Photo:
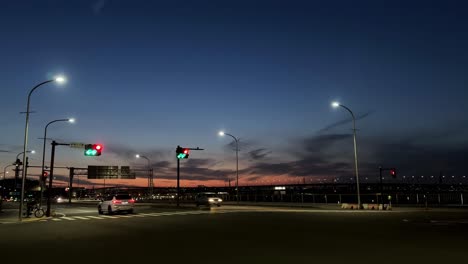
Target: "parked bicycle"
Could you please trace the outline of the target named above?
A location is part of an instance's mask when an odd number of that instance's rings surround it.
[[[38,205],[40,204],[35,204],[32,208],[32,213],[33,213],[35,217],[39,218],[43,217],[45,213],[43,209]]]

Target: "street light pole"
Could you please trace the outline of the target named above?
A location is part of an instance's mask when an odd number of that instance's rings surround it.
[[[357,193],[358,205],[358,209],[361,209],[360,187],[359,181],[358,164],[357,150],[356,133],[356,123],[355,116],[351,109],[339,103],[333,101],[332,106],[335,107],[341,107],[345,109],[351,114],[353,121],[353,131],[354,151],[355,169],[356,183]]]
[[[30,102],[31,94],[39,87],[45,84],[56,81],[60,83],[64,82],[66,80],[62,77],[57,77],[57,78],[45,81],[41,83],[40,83],[31,89],[28,95],[26,113],[26,117],[24,134],[24,138],[23,153],[24,151],[23,160],[23,164],[25,164],[27,155],[26,151],[28,146],[28,138],[29,120],[30,106]],[[19,207],[19,213],[18,217],[19,221],[22,221],[22,213],[24,198],[26,172],[23,168],[22,175],[21,195],[21,199]]]
[[[221,135],[227,135],[231,137],[235,140],[236,146],[236,189],[237,203],[239,203],[239,185],[238,161],[238,150],[239,152],[238,143],[238,139],[234,136],[228,133],[222,132],[218,133]]]
[[[152,191],[152,182],[153,184],[152,177],[152,170],[150,168],[150,159],[143,155],[136,154],[136,158],[143,158],[147,160],[148,176],[148,187],[151,195],[153,194]]]
[[[45,127],[44,131],[43,144],[42,159],[41,174],[39,179],[40,187],[40,195],[39,206],[43,205],[42,204],[43,196],[43,184],[44,186],[43,178],[45,170],[44,171],[45,165],[45,151],[46,147],[47,131],[48,126],[53,123],[58,122],[74,122],[74,119],[69,119],[71,118],[67,119],[60,119],[54,120],[48,123]]]

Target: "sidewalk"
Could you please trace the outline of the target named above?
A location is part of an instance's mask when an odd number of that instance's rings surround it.
[[[3,202],[2,210],[0,212],[0,224],[7,224],[20,223],[19,220],[19,203],[17,202]],[[31,215],[31,216],[22,218],[22,222],[29,222],[47,219],[49,218],[44,216],[45,217],[39,218],[33,216],[35,215]]]

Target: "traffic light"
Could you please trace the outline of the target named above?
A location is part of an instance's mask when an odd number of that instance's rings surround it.
[[[84,155],[87,156],[100,156],[103,148],[104,147],[100,144],[86,144],[85,147]]]
[[[48,177],[49,173],[46,171],[44,171],[42,176],[43,176],[44,179]]]
[[[179,146],[177,146],[176,151],[176,155],[178,159],[185,159],[189,157],[189,149],[187,148],[183,148]]]
[[[394,178],[398,177],[397,176],[397,173],[395,168],[391,168],[393,169],[390,169],[390,175]]]

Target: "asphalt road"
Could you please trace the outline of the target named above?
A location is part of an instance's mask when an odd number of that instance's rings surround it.
[[[462,210],[379,212],[276,208],[260,207],[225,206],[220,208],[208,208],[184,210],[141,208],[134,215],[115,215],[100,217],[97,213],[73,210],[63,217],[32,222],[0,225],[0,257],[1,261],[39,260],[50,263],[113,261],[120,263],[124,261],[164,263],[297,263],[465,263],[468,253],[468,212]]]

